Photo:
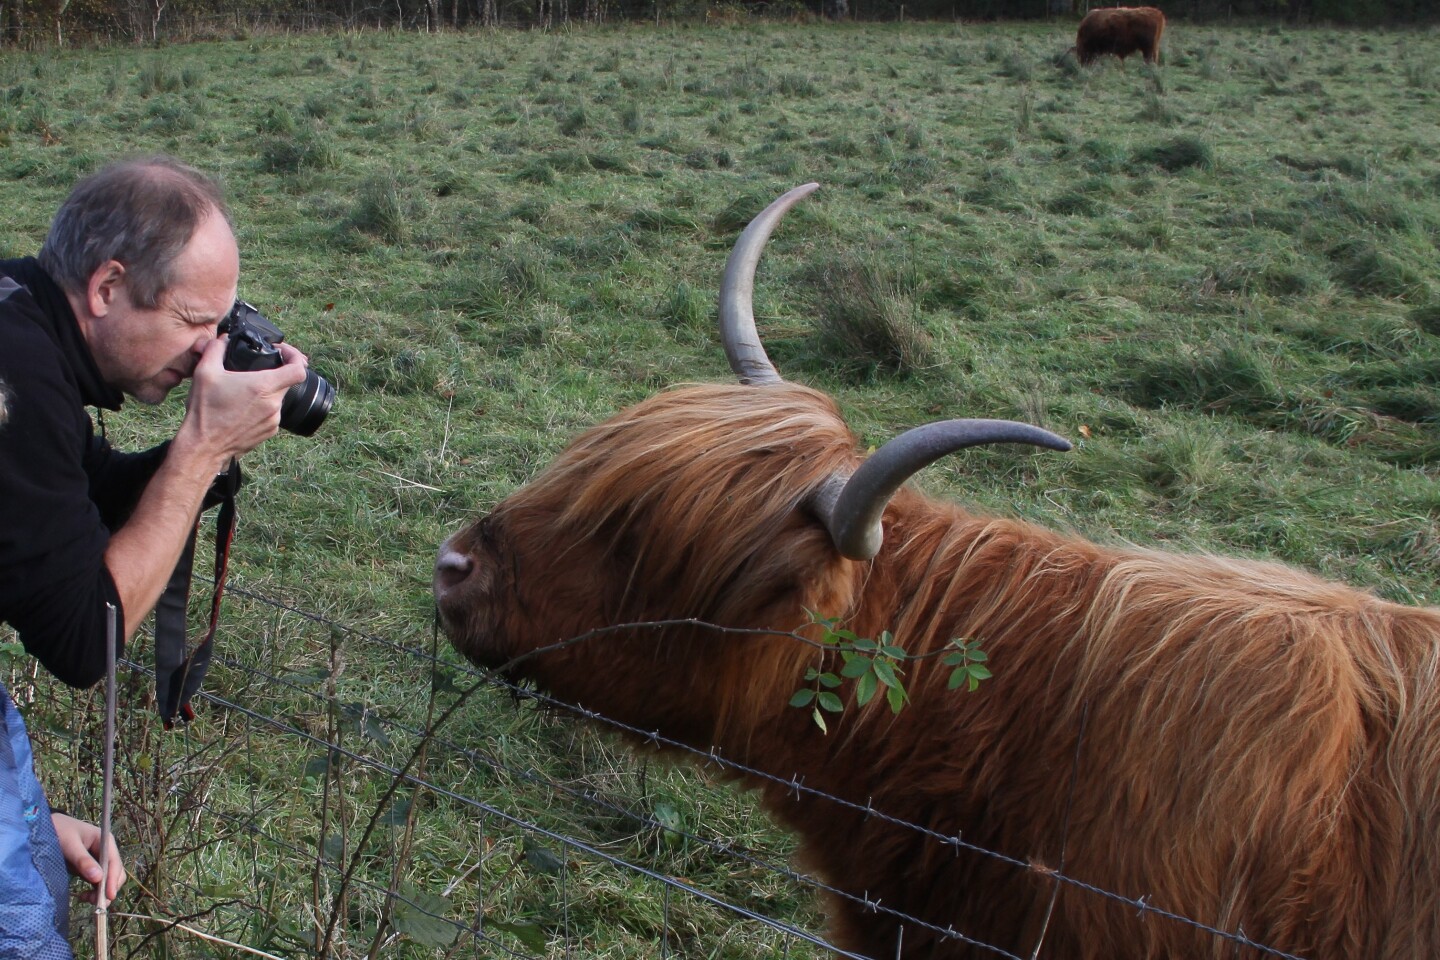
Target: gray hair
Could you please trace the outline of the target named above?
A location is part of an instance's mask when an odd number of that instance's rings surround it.
[[[126,267],[126,282],[133,302],[140,308],[154,309],[173,282],[173,265],[201,222],[213,211],[230,220],[221,190],[214,180],[172,157],[161,155],[122,161],[107,166],[79,181],[57,212],[38,256],[41,267],[69,294],[83,295],[95,270],[112,259]]]

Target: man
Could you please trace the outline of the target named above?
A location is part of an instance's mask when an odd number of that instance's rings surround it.
[[[84,688],[105,673],[106,604],[115,605],[122,644],[152,610],[170,578],[217,473],[276,433],[285,390],[305,378],[306,357],[281,343],[282,367],[258,372],[226,372],[217,327],[236,302],[239,254],[223,198],[214,182],[170,157],[156,157],[112,164],[80,182],[57,212],[38,257],[0,262],[0,380],[6,384],[6,423],[0,427],[0,618],[14,627],[26,650],[66,684]],[[0,865],[31,861],[42,871],[58,852],[70,869],[98,883],[98,830],[63,816],[48,817],[43,798],[24,781],[30,758],[19,717],[5,696],[4,731],[19,748],[0,752]],[[118,453],[94,427],[85,406],[118,410],[125,395],[155,405],[185,379],[192,379],[183,420],[173,439],[145,453]],[[0,955],[11,956],[8,904],[28,902],[13,873],[0,868]],[[57,929],[64,930],[65,896],[51,882]],[[30,857],[17,856],[26,831],[7,828],[17,815],[29,826]],[[122,869],[106,880],[107,901],[124,877]],[[36,956],[69,956],[64,945]]]

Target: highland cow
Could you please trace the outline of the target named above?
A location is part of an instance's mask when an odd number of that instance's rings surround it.
[[[1078,28],[1074,49],[1081,65],[1089,65],[1099,56],[1111,54],[1119,58],[1123,64],[1125,57],[1139,51],[1148,65],[1158,63],[1161,39],[1166,23],[1163,12],[1153,7],[1115,7],[1091,10],[1082,20]]]
[[[1011,519],[982,516],[904,486],[907,476],[948,451],[980,442],[1018,441],[1064,448],[1065,442],[1036,428],[996,421],[953,421],[908,432],[866,458],[830,396],[780,379],[756,337],[750,304],[756,260],[774,224],[812,185],[777,200],[741,235],[722,286],[724,347],[742,385],[696,385],[660,393],[581,435],[538,476],[440,548],[433,581],[443,627],[460,653],[619,721],[780,778],[735,774],[800,841],[800,865],[858,900],[829,893],[830,936],[839,947],[875,958],[1045,957],[1060,960],[1266,957],[1265,947],[1312,960],[1419,960],[1440,955],[1440,609],[1401,606],[1279,564],[1103,546]],[[832,717],[827,734],[788,702],[811,668],[837,670],[836,657],[782,634],[817,635],[811,611],[837,618],[862,638],[888,631],[917,658],[905,666],[909,703],[896,715],[878,698]],[[981,640],[996,674],[973,692],[953,692],[938,653],[955,637]],[[553,648],[598,627],[671,620],[664,628],[633,628]]]

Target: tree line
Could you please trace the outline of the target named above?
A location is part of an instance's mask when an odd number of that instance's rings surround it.
[[[289,30],[378,28],[428,31],[498,26],[543,27],[611,21],[700,22],[757,17],[787,20],[819,19],[872,21],[917,20],[921,21],[1077,19],[1093,7],[1115,5],[1109,0],[0,0],[0,46],[36,47],[82,43],[137,43],[244,34],[271,26]],[[1279,23],[1384,26],[1440,22],[1440,4],[1433,0],[1152,0],[1173,20],[1201,23],[1260,20]],[[1128,0],[1128,5],[1140,5],[1147,0]]]

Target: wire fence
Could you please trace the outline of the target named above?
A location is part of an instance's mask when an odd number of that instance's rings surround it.
[[[196,722],[166,732],[153,711],[148,643],[137,643],[121,665],[114,820],[132,880],[110,914],[111,957],[233,956],[406,957],[854,957],[826,940],[816,894],[845,899],[982,956],[1021,959],[975,932],[935,926],[789,867],[791,844],[742,794],[708,785],[692,768],[725,778],[743,773],[918,832],[935,844],[992,858],[1016,870],[1033,871],[1036,865],[816,791],[796,778],[755,770],[513,685],[458,661],[433,629],[409,624],[401,641],[252,589],[232,585]],[[49,679],[11,645],[7,682],[29,725],[53,805],[98,821],[103,691],[71,691]],[[1188,924],[1238,956],[1290,957],[1245,937],[1046,869],[1046,881],[1113,902],[1159,922]],[[693,758],[685,767],[655,763],[596,730]],[[94,955],[88,913],[77,903],[72,922],[78,955]]]

